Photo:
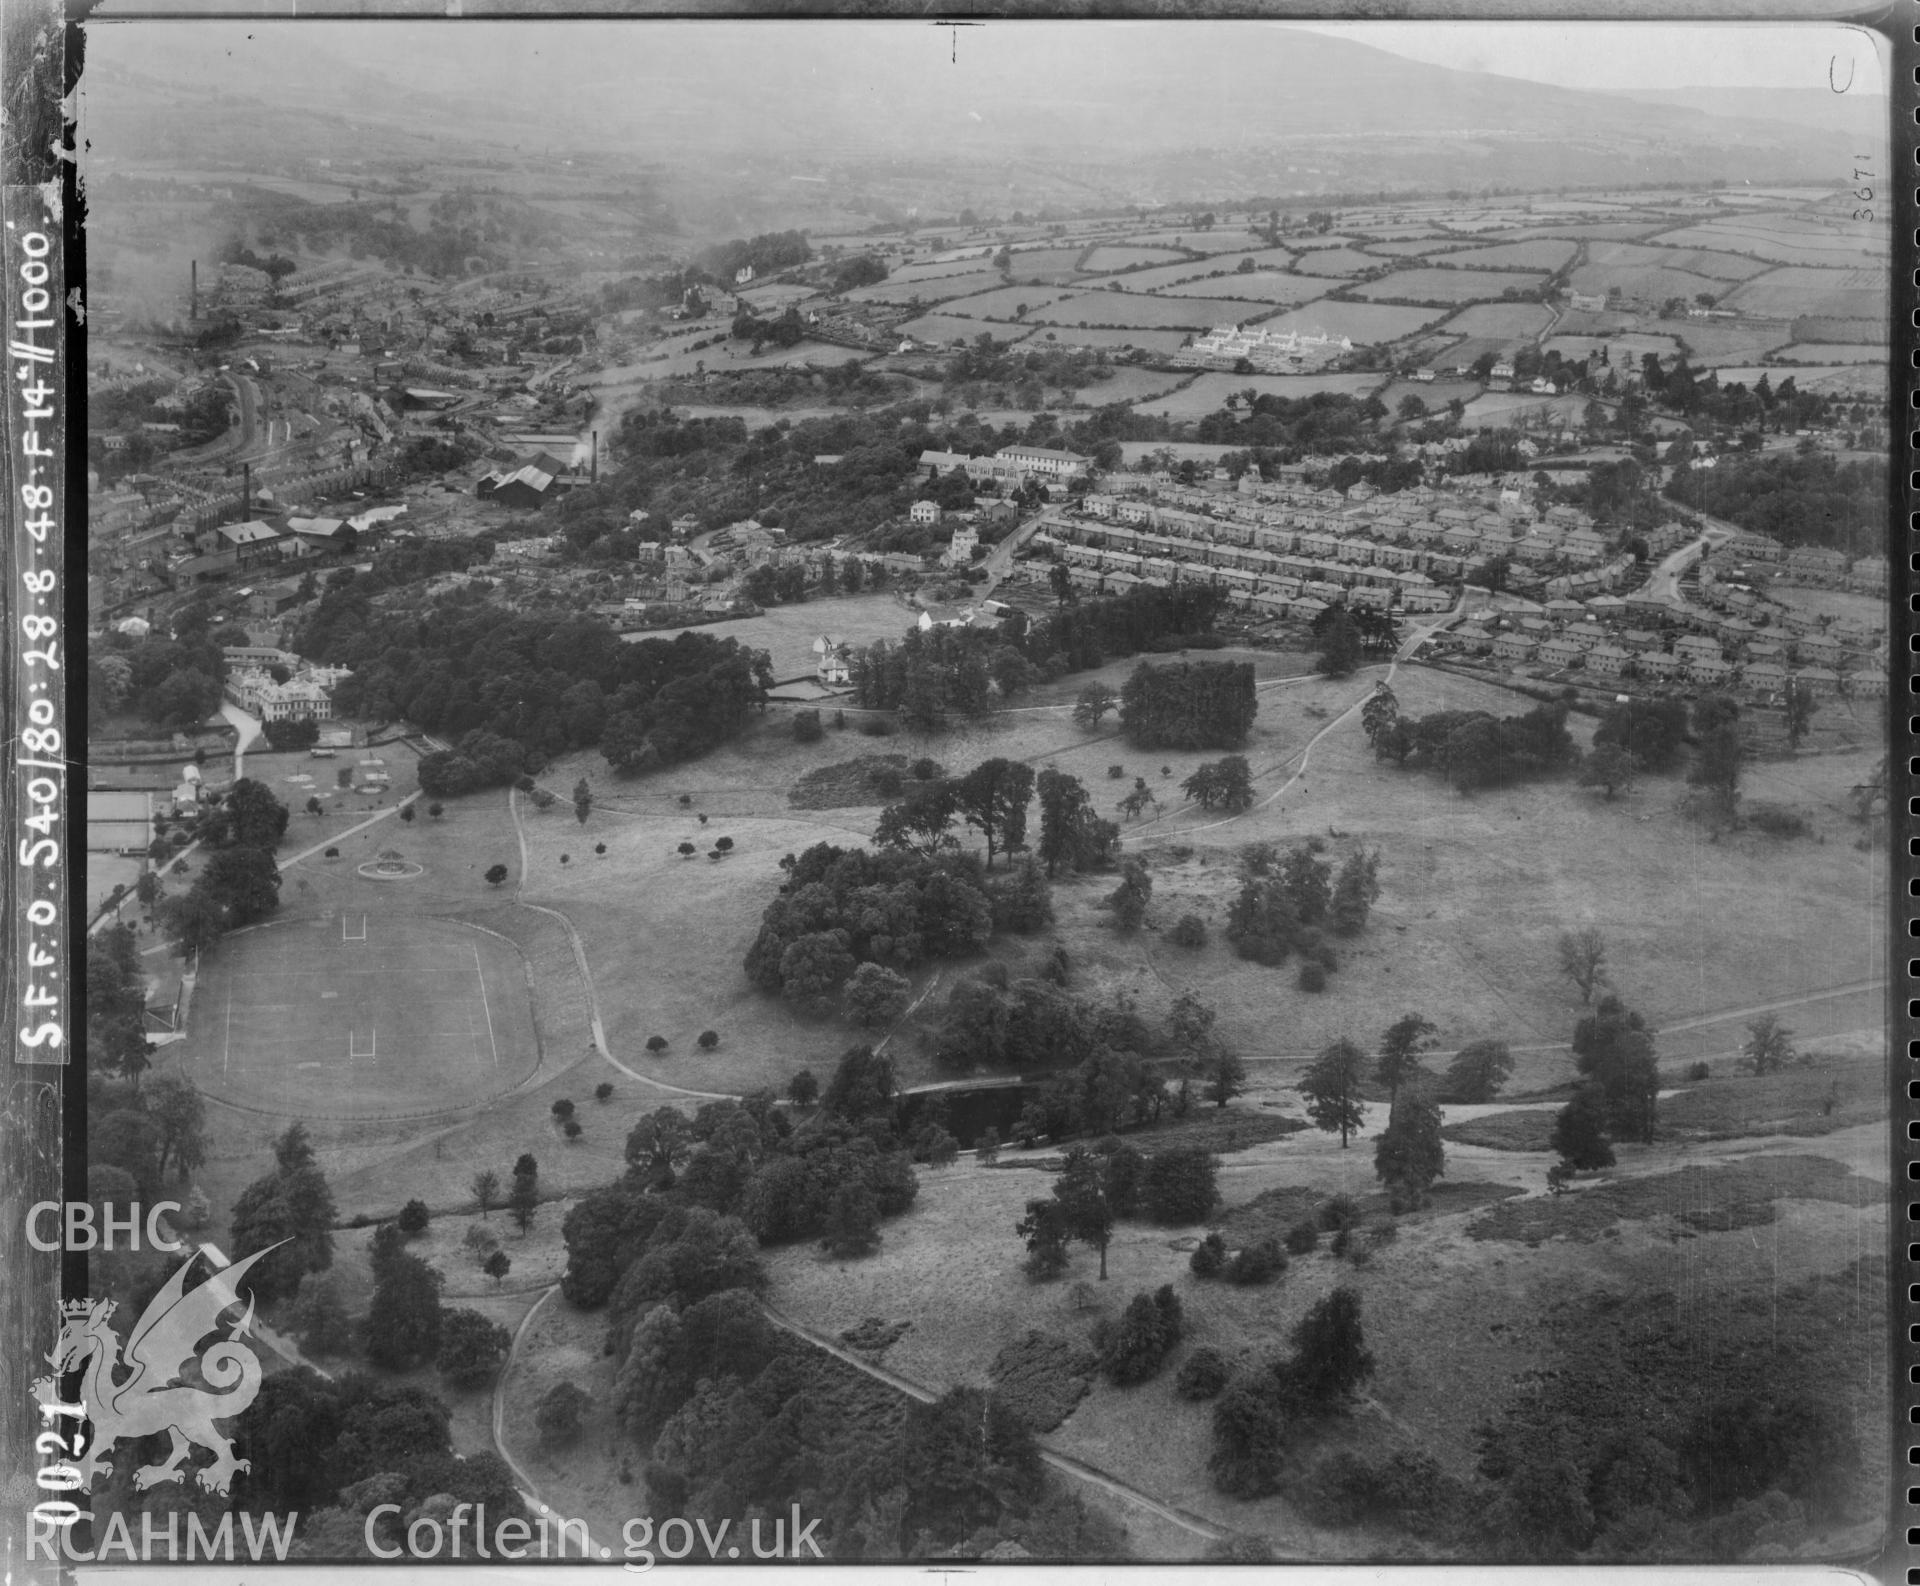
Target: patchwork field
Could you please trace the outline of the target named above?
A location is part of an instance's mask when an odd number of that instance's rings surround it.
[[[1179,350],[1189,340],[1189,332],[1177,329],[1116,328],[1109,326],[1069,326],[1051,324],[1037,328],[1017,345],[1029,350],[1044,344],[1116,349],[1138,348],[1157,353],[1171,353]]]
[[[1183,258],[1183,254],[1169,248],[1122,245],[1099,245],[1087,255],[1082,268],[1092,273],[1105,273],[1129,270],[1139,266],[1175,263]]]
[[[1823,364],[1858,363],[1884,366],[1887,358],[1887,348],[1855,344],[1837,343],[1801,343],[1782,348],[1773,356],[1783,362]]]
[[[1356,275],[1378,267],[1380,261],[1349,247],[1328,247],[1301,253],[1293,267],[1304,274],[1338,276]]]
[[[1687,349],[1690,362],[1697,367],[1718,367],[1730,364],[1743,364],[1767,355],[1791,341],[1791,331],[1789,325],[1687,320],[1676,328],[1676,333]]]
[[[1020,305],[1025,304],[1036,318],[1043,307],[1053,303],[1064,295],[1058,287],[1022,285],[996,288],[974,295],[956,298],[943,304],[944,313],[976,319],[1013,321]]]
[[[1084,291],[1072,293],[1033,310],[1030,319],[1058,326],[1086,325],[1126,329],[1180,329],[1203,330],[1228,321],[1243,323],[1272,313],[1273,303],[1229,298],[1184,298],[1166,294]]]
[[[1278,304],[1297,304],[1321,298],[1330,288],[1329,282],[1272,270],[1261,270],[1184,283],[1180,290],[1187,296],[1202,298],[1243,298]]]
[[[1350,289],[1357,296],[1369,299],[1406,299],[1450,305],[1499,298],[1506,292],[1536,288],[1546,277],[1517,271],[1490,272],[1461,269],[1403,269],[1379,280],[1362,283]]]
[[[1358,346],[1400,340],[1439,320],[1445,310],[1386,304],[1321,301],[1263,321],[1263,328],[1278,332],[1320,333],[1349,336]]]
[[[1440,329],[1449,334],[1499,341],[1509,344],[1530,340],[1552,321],[1551,312],[1540,304],[1475,304],[1446,320]]]
[[[1884,252],[1885,230],[1856,228],[1837,223],[1831,228],[1788,224],[1788,217],[1729,218],[1659,234],[1649,239],[1664,245],[1697,247],[1738,253],[1784,265],[1830,265],[1843,267],[1856,262],[1863,252]]]
[[[844,294],[851,301],[863,302],[906,303],[916,301],[934,303],[992,291],[1002,285],[1004,279],[997,270],[973,269],[950,274],[904,278],[904,272],[899,272],[885,281],[855,288]]]
[[[1786,318],[1802,315],[1848,318],[1884,319],[1888,302],[1888,279],[1885,272],[1866,269],[1822,269],[1791,266],[1775,270],[1744,283],[1724,299],[1726,305],[1748,314]]]
[[[1019,283],[1056,283],[1070,280],[1080,273],[1079,260],[1084,250],[1078,247],[1068,248],[1014,249],[1008,271]]]
[[[1766,263],[1729,253],[1719,253],[1697,248],[1637,245],[1623,242],[1598,241],[1588,245],[1586,263],[1591,266],[1628,271],[1644,267],[1679,271],[1724,281],[1741,281],[1768,269]]]
[[[1460,266],[1493,269],[1536,270],[1551,272],[1560,268],[1574,256],[1577,245],[1566,241],[1543,239],[1458,250],[1445,251],[1446,262]],[[1437,248],[1429,251],[1437,253],[1443,251]]]

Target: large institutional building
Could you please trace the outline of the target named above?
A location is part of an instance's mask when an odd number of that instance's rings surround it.
[[[1230,367],[1244,358],[1262,372],[1291,372],[1323,365],[1353,350],[1351,338],[1317,333],[1278,332],[1228,325],[1213,328],[1175,356],[1175,362],[1206,365],[1223,364]]]

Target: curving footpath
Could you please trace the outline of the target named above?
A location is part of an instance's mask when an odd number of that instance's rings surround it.
[[[515,902],[521,906],[553,918],[566,932],[586,995],[593,1043],[599,1055],[634,1081],[665,1094],[705,1101],[738,1100],[737,1094],[709,1092],[677,1086],[654,1078],[631,1068],[614,1056],[607,1041],[596,992],[583,941],[569,917],[558,909],[526,902],[523,895],[528,863],[526,836],[518,804],[517,790],[510,787],[507,796],[520,856],[519,876],[515,884]]]

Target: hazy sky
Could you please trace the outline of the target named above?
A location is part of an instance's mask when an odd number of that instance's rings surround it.
[[[1886,93],[1886,41],[1863,29],[1835,25],[1687,24],[1385,22],[1300,25],[1424,62],[1587,89],[1659,89],[1689,87],[1824,87],[1852,85],[1850,92]]]
[[[1224,42],[1236,36],[1257,51],[1272,48],[1278,35],[1298,26],[1433,64],[1581,88],[1828,87],[1829,77],[1857,94],[1886,92],[1885,44],[1865,30],[1829,24],[1467,23],[1003,22],[954,30],[919,21],[659,22],[634,24],[578,20],[543,23],[435,22],[256,24],[226,22],[110,24],[91,27],[90,48],[137,66],[156,32],[177,46],[190,38],[216,60],[224,50],[245,61],[250,40],[292,36],[317,53],[355,58],[422,85],[461,80],[474,87],[544,78],[611,85],[648,76],[649,44],[671,29],[673,57],[721,72],[755,70],[793,41],[792,64],[799,68],[826,38],[844,42],[847,53],[831,52],[829,69],[844,76],[849,62],[858,63],[848,87],[873,74],[922,71],[958,50],[960,68],[995,73],[1029,67],[1040,56],[1110,69],[1134,66],[1177,74],[1183,55],[1214,57]],[[1072,75],[1056,89],[1074,92]]]

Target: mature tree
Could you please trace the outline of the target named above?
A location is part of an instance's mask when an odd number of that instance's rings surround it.
[[[492,1205],[498,1202],[500,1183],[499,1174],[489,1168],[476,1173],[470,1181],[470,1187],[476,1199],[484,1220]]]
[[[1025,1240],[1028,1255],[1025,1268],[1031,1278],[1049,1280],[1064,1270],[1068,1262],[1068,1243],[1071,1236],[1064,1208],[1056,1197],[1027,1200],[1025,1217],[1015,1224],[1015,1232]]]
[[[867,1027],[889,1025],[897,1021],[906,1011],[911,998],[911,985],[906,977],[877,963],[867,962],[859,965],[845,983],[842,995],[844,1012],[852,1023]]]
[[[1594,990],[1604,980],[1607,955],[1604,937],[1596,927],[1584,927],[1574,930],[1561,932],[1557,939],[1557,950],[1562,974],[1573,981],[1581,991],[1583,1004],[1591,1002]]]
[[[144,1108],[160,1133],[157,1175],[164,1177],[170,1159],[178,1175],[185,1178],[205,1161],[204,1106],[197,1090],[181,1073],[171,1071],[157,1076],[144,1088]]]
[[[1093,870],[1107,863],[1119,831],[1114,823],[1096,816],[1083,783],[1077,778],[1050,768],[1039,772],[1036,783],[1040,807],[1040,835],[1036,855],[1045,865],[1050,879],[1062,866],[1070,872]]]
[[[670,1188],[679,1169],[691,1154],[694,1143],[691,1127],[684,1113],[670,1106],[663,1106],[641,1117],[629,1132],[625,1145],[625,1157],[632,1175],[649,1187]]]
[[[1707,793],[1715,821],[1731,821],[1737,809],[1741,768],[1744,751],[1743,735],[1737,718],[1722,718],[1700,734],[1687,779],[1690,784],[1702,788]]]
[[[1362,1128],[1365,1115],[1361,1097],[1367,1055],[1354,1043],[1342,1037],[1325,1048],[1309,1068],[1299,1087],[1308,1104],[1308,1116],[1320,1130],[1339,1133],[1343,1150],[1349,1144],[1349,1135]]]
[[[1408,1013],[1391,1025],[1383,1035],[1375,1072],[1377,1082],[1388,1086],[1390,1108],[1397,1102],[1400,1086],[1420,1071],[1419,1056],[1432,1047],[1437,1027],[1418,1013]]]
[[[796,1072],[789,1081],[787,1091],[789,1099],[797,1106],[810,1106],[819,1096],[819,1083],[810,1070],[803,1069]]]
[[[1054,1184],[1054,1198],[1059,1202],[1069,1236],[1094,1247],[1099,1255],[1099,1279],[1107,1279],[1106,1258],[1115,1217],[1106,1190],[1103,1168],[1099,1158],[1085,1148],[1076,1146],[1068,1149],[1063,1172]]]
[[[1450,1100],[1471,1104],[1491,1101],[1512,1071],[1512,1059],[1506,1043],[1488,1039],[1472,1043],[1457,1052],[1447,1070],[1444,1082],[1444,1093]]]
[[[1352,617],[1342,605],[1331,608],[1318,635],[1319,649],[1315,668],[1324,675],[1337,678],[1351,674],[1359,664],[1361,654],[1360,633]]]
[[[1231,813],[1238,813],[1250,807],[1253,797],[1251,771],[1246,758],[1236,755],[1200,765],[1181,785],[1184,792],[1204,809],[1222,808]]]
[[[1020,761],[996,757],[980,764],[954,784],[954,801],[957,811],[967,824],[981,831],[987,847],[987,866],[990,870],[996,850],[1012,853],[1025,846],[1026,814],[1036,778],[1031,767]]]
[[[323,1279],[304,1285],[289,1314],[288,1325],[309,1355],[337,1357],[347,1354],[352,1346],[352,1324],[333,1279]]]
[[[582,1429],[583,1416],[593,1402],[592,1395],[572,1382],[562,1381],[547,1391],[537,1404],[534,1421],[543,1449],[552,1450],[567,1446],[576,1441]]]
[[[1756,1075],[1765,1075],[1787,1068],[1794,1062],[1796,1055],[1791,1030],[1781,1025],[1775,1013],[1765,1013],[1747,1024],[1748,1039],[1741,1048],[1740,1065]]]
[[[1219,1160],[1200,1146],[1175,1146],[1154,1153],[1147,1162],[1140,1190],[1141,1204],[1154,1221],[1177,1226],[1203,1221],[1211,1215],[1219,1200],[1217,1184]]]
[[[1444,1173],[1444,1149],[1441,1134],[1442,1117],[1440,1108],[1425,1097],[1411,1093],[1393,1105],[1387,1127],[1376,1143],[1376,1175],[1388,1186],[1397,1209],[1415,1209],[1425,1203],[1431,1182]]]
[[[1135,819],[1148,807],[1159,808],[1158,800],[1144,777],[1136,777],[1133,789],[1119,801],[1117,807],[1122,815],[1129,819]]]
[[[430,1225],[431,1217],[430,1209],[424,1201],[414,1198],[406,1202],[396,1222],[401,1232],[410,1238],[423,1234]]]
[[[1788,686],[1783,697],[1785,722],[1790,748],[1796,750],[1809,732],[1812,719],[1817,709],[1817,699],[1810,685],[1794,679]]]
[[[880,1212],[877,1200],[864,1182],[856,1179],[839,1184],[830,1200],[822,1245],[830,1254],[840,1257],[862,1256],[871,1252],[880,1242]]]
[[[1095,1345],[1104,1374],[1117,1386],[1131,1386],[1156,1376],[1166,1357],[1178,1342],[1182,1331],[1182,1308],[1170,1284],[1153,1293],[1137,1292],[1116,1323],[1102,1325],[1096,1330]]]
[[[1590,1082],[1577,1085],[1572,1098],[1556,1115],[1551,1134],[1551,1146],[1570,1170],[1577,1171],[1611,1166],[1616,1161],[1607,1130],[1608,1108],[1606,1097],[1598,1085]]]
[[[850,948],[849,932],[836,928],[802,935],[785,947],[779,962],[782,993],[791,1000],[820,1013],[829,1011],[858,966]]]
[[[1284,1371],[1288,1387],[1311,1404],[1324,1407],[1354,1392],[1374,1371],[1374,1359],[1366,1347],[1359,1294],[1343,1285],[1315,1304],[1292,1330],[1293,1354]]]
[[[928,856],[958,845],[950,830],[959,811],[956,785],[945,780],[917,785],[902,801],[884,809],[874,834],[876,846],[901,848]]]
[[[1362,725],[1369,742],[1378,751],[1385,735],[1391,732],[1400,715],[1397,697],[1383,680],[1375,685],[1375,689],[1362,706]]]
[[[1216,1488],[1229,1496],[1255,1499],[1277,1490],[1283,1460],[1285,1427],[1281,1397],[1271,1373],[1261,1370],[1234,1379],[1216,1401],[1212,1419],[1213,1450],[1208,1463]]]
[[[1615,744],[1597,745],[1583,760],[1579,774],[1579,781],[1582,786],[1602,788],[1606,801],[1612,801],[1617,793],[1630,789],[1639,768],[1634,756],[1627,750]]]
[[[213,824],[216,844],[230,843],[273,851],[284,836],[289,820],[289,811],[264,783],[243,776],[234,783],[227,797],[225,807]]]
[[[583,776],[576,784],[572,793],[572,801],[578,823],[584,825],[592,806],[593,796],[586,780]]]
[[[1129,861],[1123,866],[1120,884],[1102,901],[1112,913],[1116,928],[1125,933],[1134,932],[1144,923],[1153,888],[1152,878],[1138,861]]]
[[[511,1268],[511,1260],[504,1250],[495,1249],[486,1258],[482,1265],[482,1269],[493,1282],[496,1290]]]
[[[1628,754],[1636,765],[1655,772],[1670,769],[1679,753],[1687,730],[1686,709],[1682,701],[1640,698],[1616,704],[1604,712],[1593,737],[1594,749],[1617,748]]]
[[[436,1363],[442,1377],[456,1388],[475,1388],[494,1377],[506,1360],[513,1339],[508,1329],[466,1307],[443,1311]]]
[[[513,1175],[507,1202],[508,1212],[523,1236],[529,1231],[537,1212],[538,1202],[536,1177],[516,1171]]]
[[[441,1276],[416,1256],[397,1254],[380,1265],[365,1334],[365,1351],[371,1363],[389,1370],[406,1370],[435,1357],[439,1349],[444,1317],[439,1296],[442,1284]]]
[[[1109,687],[1098,682],[1084,686],[1078,696],[1072,713],[1073,719],[1077,724],[1092,730],[1097,730],[1104,716],[1119,707],[1119,696]]]
[[[509,872],[508,867],[503,863],[494,863],[484,873],[483,878],[489,885],[497,887],[507,879]]]
[[[332,1228],[336,1220],[336,1209],[328,1186],[305,1141],[304,1131],[297,1123],[275,1141],[276,1170],[251,1184],[236,1201],[231,1216],[231,1252],[236,1259],[279,1244],[252,1272],[250,1282],[263,1302],[293,1295],[305,1274],[329,1269],[333,1256]]]
[[[1652,1035],[1640,1014],[1628,1009],[1617,996],[1607,995],[1577,1024],[1571,1045],[1580,1072],[1597,1082],[1607,1102],[1609,1130],[1617,1138],[1637,1139],[1652,1143],[1660,1082]]]
[[[1379,894],[1377,875],[1380,858],[1378,850],[1367,852],[1356,850],[1341,866],[1334,883],[1328,910],[1328,922],[1336,933],[1343,936],[1357,935],[1365,926],[1371,909]]]

